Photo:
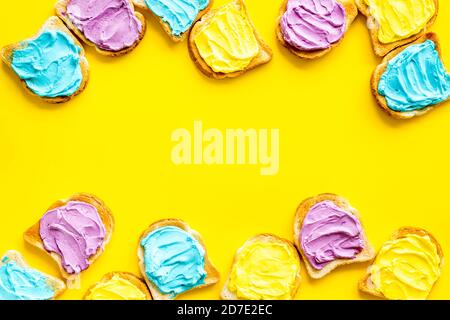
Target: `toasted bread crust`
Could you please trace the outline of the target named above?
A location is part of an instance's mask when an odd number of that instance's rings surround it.
[[[358,9],[367,19],[367,24],[372,42],[373,47],[374,51],[377,56],[383,57],[390,52],[400,46],[403,46],[412,42],[419,38],[426,33],[428,29],[432,26],[436,19],[439,11],[439,0],[434,0],[435,4],[435,12],[434,16],[430,19],[425,27],[420,32],[405,39],[397,41],[392,43],[384,44],[379,41],[378,37],[378,33],[379,29],[378,24],[375,20],[370,14],[369,7],[365,4],[364,0],[355,0],[356,5]]]
[[[118,51],[110,51],[99,48],[96,44],[92,42],[85,37],[84,33],[75,26],[70,19],[67,14],[67,7],[70,1],[71,0],[59,0],[55,5],[55,10],[57,15],[73,33],[86,44],[90,46],[95,47],[96,51],[103,55],[112,57],[116,57],[124,55],[130,52],[137,47],[143,38],[145,34],[146,30],[146,21],[144,16],[140,13],[135,11],[134,13],[136,17],[140,21],[142,25],[142,29],[140,33],[139,38],[134,42],[132,46],[123,49]],[[132,9],[134,9],[133,2],[129,0]]]
[[[91,266],[103,252],[104,250],[111,238],[114,227],[114,218],[109,208],[100,199],[93,195],[85,193],[78,193],[64,200],[59,200],[49,207],[46,212],[53,209],[64,206],[71,201],[78,201],[90,204],[96,208],[98,212],[106,231],[106,235],[102,246],[98,249],[96,253],[88,259]],[[66,272],[62,265],[62,260],[60,256],[53,252],[48,252],[44,247],[44,245],[40,236],[40,220],[24,232],[24,240],[28,243],[42,250],[51,256],[58,264],[62,277],[67,280],[69,288],[77,286],[82,272],[77,274],[70,274]]]
[[[39,271],[40,272],[47,278],[47,282],[53,290],[54,294],[53,298],[50,300],[54,300],[63,293],[66,289],[64,282],[59,279]],[[15,261],[18,265],[24,268],[31,268],[26,262],[22,255],[17,251],[13,250],[8,250],[4,255],[0,261],[0,267],[3,263],[2,260],[6,258],[11,261]]]
[[[152,297],[148,288],[143,279],[142,279],[131,273],[127,272],[110,272],[102,277],[102,279],[98,282],[94,284],[88,289],[83,297],[84,300],[87,300],[87,298],[93,289],[100,283],[106,282],[110,280],[116,275],[123,279],[124,279],[130,282],[138,288],[141,292],[145,294],[146,298],[146,300],[152,300]]]
[[[238,7],[243,9],[251,26],[252,26],[254,34],[260,47],[260,51],[259,55],[255,57],[245,69],[230,73],[215,72],[203,59],[200,54],[195,43],[195,38],[202,26],[209,23],[209,22],[214,16],[218,9],[213,9],[202,17],[192,28],[189,35],[188,46],[190,57],[203,74],[211,78],[216,79],[232,78],[237,77],[252,69],[269,62],[272,58],[272,51],[257,32],[255,27],[248,14],[243,0],[234,0],[233,3]]]
[[[148,8],[144,0],[132,0],[135,7],[139,10],[143,12],[147,12],[154,16],[158,21],[161,25],[166,34],[175,42],[180,42],[184,40],[188,35],[190,30],[195,23],[212,8],[214,0],[210,0],[208,5],[206,8],[199,12],[197,16],[192,23],[191,27],[185,32],[178,36],[173,35],[169,23],[164,22],[162,18],[153,13],[153,11]]]
[[[307,271],[311,278],[316,279],[322,278],[338,267],[341,266],[361,262],[365,262],[373,259],[375,255],[374,249],[373,248],[368,240],[361,218],[357,210],[352,207],[347,200],[335,194],[325,193],[304,200],[299,206],[296,212],[294,222],[294,242],[306,266]],[[310,264],[308,259],[302,248],[300,241],[301,233],[303,222],[311,207],[318,203],[327,200],[331,201],[342,209],[356,217],[360,223],[362,228],[362,238],[364,242],[364,249],[353,259],[337,259],[329,263],[322,270],[317,270]]]
[[[440,268],[442,269],[444,262],[444,256],[442,248],[436,238],[429,232],[423,229],[414,227],[402,227],[394,232],[391,237],[390,240],[400,239],[408,235],[413,234],[421,236],[428,236],[435,245],[436,246],[437,252],[440,258]],[[371,278],[370,267],[369,267],[366,274],[363,279],[359,280],[358,287],[360,291],[380,298],[387,299],[381,292],[377,291],[374,284],[372,283]]]
[[[410,111],[404,112],[400,112],[390,109],[388,106],[386,98],[378,93],[378,88],[379,82],[387,67],[390,60],[396,56],[409,46],[415,44],[419,44],[424,42],[427,40],[432,40],[436,45],[436,49],[442,61],[443,61],[441,50],[438,38],[436,34],[431,32],[423,35],[417,39],[413,42],[403,46],[399,47],[392,51],[384,57],[381,63],[377,66],[372,75],[371,80],[371,91],[376,100],[377,104],[386,112],[391,116],[398,119],[409,119],[414,117],[423,115],[445,102],[445,100],[437,104],[429,106],[419,110]]]
[[[31,90],[28,87],[25,81],[19,77],[18,77],[28,93],[48,103],[57,104],[67,102],[77,95],[84,91],[89,79],[89,68],[87,60],[85,56],[85,52],[83,47],[76,37],[69,31],[61,20],[55,16],[51,16],[44,24],[36,35],[28,39],[6,46],[0,50],[0,55],[5,64],[12,69],[12,57],[15,50],[26,48],[26,41],[28,41],[37,38],[42,33],[47,30],[58,30],[67,34],[81,50],[80,53],[80,60],[79,64],[81,68],[82,77],[82,81],[77,91],[71,95],[51,98],[52,97],[42,97],[36,94]]]
[[[293,289],[291,293],[291,299],[295,299],[294,298],[300,286],[301,280],[301,274],[300,259],[298,255],[297,251],[293,244],[289,241],[272,234],[266,233],[257,235],[247,240],[237,251],[234,257],[230,271],[238,260],[239,256],[242,251],[246,246],[256,242],[260,242],[279,243],[287,244],[292,250],[295,254],[295,256],[298,260],[299,268],[296,278],[295,284]],[[228,287],[229,282],[231,274],[231,270],[230,273],[225,283],[221,292],[220,298],[223,300],[239,300],[235,292],[230,291]]]
[[[281,44],[285,47],[292,53],[297,56],[301,58],[308,59],[316,59],[321,57],[325,55],[331,51],[335,47],[339,45],[344,38],[348,30],[358,14],[358,10],[353,0],[335,0],[342,4],[345,10],[346,14],[346,29],[342,38],[338,41],[334,43],[328,48],[320,50],[308,51],[300,50],[292,46],[286,42],[282,33],[281,24],[281,20],[283,16],[286,11],[289,0],[285,0],[281,7],[279,16],[277,22],[276,32],[277,38]]]
[[[154,300],[175,300],[179,295],[174,296],[162,293],[156,285],[146,276],[144,260],[144,251],[140,243],[148,234],[157,229],[168,226],[172,226],[177,227],[185,231],[195,238],[205,250],[205,265],[204,267],[207,275],[203,284],[195,287],[183,293],[204,287],[212,285],[218,282],[220,278],[220,274],[209,258],[205,244],[200,234],[196,231],[190,228],[190,226],[185,222],[179,219],[165,219],[154,222],[141,235],[138,242],[138,254],[140,270],[150,290],[152,296]]]

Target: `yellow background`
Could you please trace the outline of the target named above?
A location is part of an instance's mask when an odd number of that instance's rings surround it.
[[[147,226],[159,218],[182,217],[203,235],[211,257],[223,276],[219,284],[182,295],[187,299],[216,299],[227,276],[235,251],[248,238],[258,233],[270,232],[292,240],[293,217],[297,204],[307,197],[323,192],[334,192],[346,197],[361,213],[370,240],[377,250],[396,228],[407,225],[426,228],[438,238],[446,254],[450,254],[450,203],[449,198],[450,166],[449,138],[450,108],[444,105],[426,116],[408,121],[395,120],[382,113],[375,103],[369,88],[370,75],[380,60],[374,56],[363,16],[359,16],[340,45],[324,58],[316,61],[301,61],[279,45],[274,30],[281,0],[247,0],[248,9],[257,29],[273,50],[274,56],[270,63],[233,80],[213,81],[202,75],[189,58],[186,43],[173,44],[153,18],[149,16],[146,36],[136,50],[121,59],[104,57],[87,48],[91,77],[85,92],[67,104],[54,106],[43,103],[25,92],[14,74],[3,64],[0,69],[0,253],[12,248],[21,251],[30,265],[58,276],[57,267],[49,257],[24,243],[21,233],[40,218],[53,201],[81,191],[97,194],[114,211],[116,227],[112,240],[99,260],[83,273],[81,290],[68,290],[61,298],[80,299],[87,288],[109,271],[127,271],[138,273],[136,253],[138,237]],[[194,120],[202,120],[205,128],[280,128],[280,173],[274,177],[260,176],[258,166],[174,166],[170,159],[172,131],[177,128],[192,128]],[[52,13],[55,0],[23,0],[19,1],[3,1],[0,13],[0,46],[32,36]],[[311,280],[303,269],[298,299],[346,299],[371,298],[358,292],[357,281],[364,275],[367,263],[340,268],[322,280]],[[450,2],[440,0],[440,12],[433,29],[440,36],[444,60],[450,61]],[[435,299],[450,299],[450,269],[447,264],[431,295]],[[225,0],[215,0],[215,6],[223,4]]]

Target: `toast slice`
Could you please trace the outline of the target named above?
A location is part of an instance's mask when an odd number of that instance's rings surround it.
[[[71,201],[83,202],[91,205],[95,207],[104,226],[105,230],[105,237],[100,248],[99,247],[95,254],[89,257],[89,265],[91,265],[99,258],[108,242],[110,241],[114,227],[114,219],[110,209],[106,206],[102,200],[93,195],[85,193],[79,193],[67,198],[69,199],[60,200],[51,205],[46,212],[65,205]],[[63,268],[61,256],[54,252],[48,252],[45,248],[40,233],[40,221],[38,221],[24,233],[24,240],[28,243],[42,250],[51,256],[57,263],[60,269],[61,274],[66,281],[69,288],[79,288],[80,276],[82,272],[70,274]]]
[[[54,104],[66,102],[82,92],[85,88],[89,79],[89,69],[88,64],[83,47],[76,37],[72,34],[58,17],[52,15],[44,24],[38,33],[33,37],[27,40],[22,41],[3,47],[0,51],[0,55],[4,63],[12,69],[12,63],[13,55],[16,50],[24,49],[28,46],[27,41],[35,39],[44,32],[48,30],[57,30],[66,34],[72,39],[75,45],[79,47],[80,51],[80,58],[79,63],[82,75],[82,81],[77,91],[69,96],[46,97],[42,97],[33,92],[27,85],[25,80],[20,79],[25,88],[30,94],[43,100],[49,103],[54,103]]]
[[[442,269],[444,262],[444,257],[442,249],[439,243],[433,235],[424,229],[412,227],[402,227],[394,232],[390,239],[391,240],[399,239],[411,234],[421,236],[428,236],[436,247],[438,254],[440,258],[440,268]],[[387,299],[382,292],[378,291],[375,285],[371,280],[371,268],[369,267],[366,274],[364,278],[360,280],[358,286],[360,291],[377,297]]]
[[[209,258],[207,252],[204,242],[200,234],[196,231],[190,228],[190,226],[184,221],[177,219],[163,219],[165,220],[160,220],[152,224],[144,231],[139,239],[138,246],[138,252],[139,266],[142,274],[150,290],[152,296],[154,300],[174,300],[179,296],[177,295],[166,294],[160,291],[156,284],[155,284],[147,277],[144,259],[144,250],[140,244],[142,239],[152,232],[160,228],[171,226],[182,229],[198,241],[205,251],[204,262],[204,268],[206,272],[206,276],[203,284],[190,289],[182,293],[204,287],[212,285],[218,282],[220,278],[220,274]]]
[[[351,206],[346,199],[334,194],[324,193],[304,200],[299,206],[296,212],[294,223],[294,242],[306,266],[309,276],[314,279],[318,279],[325,276],[335,269],[340,266],[361,262],[365,262],[373,259],[375,254],[373,248],[369,242],[367,237],[358,211]],[[300,242],[303,222],[312,207],[318,203],[323,202],[324,201],[331,201],[338,207],[356,218],[361,223],[361,236],[363,243],[363,250],[352,259],[336,259],[328,263],[320,270],[316,269],[310,262],[304,251]]]
[[[249,64],[242,70],[228,73],[218,72],[214,71],[205,61],[200,54],[196,44],[195,39],[200,32],[206,27],[207,27],[218,11],[224,8],[223,6],[212,10],[203,16],[192,28],[189,37],[188,46],[190,57],[200,70],[203,73],[207,76],[216,79],[233,78],[243,74],[247,71],[251,70],[261,65],[268,63],[272,58],[272,51],[257,32],[248,14],[243,0],[235,0],[224,6],[231,5],[241,12],[242,12],[251,25],[254,34],[259,46],[259,54],[253,58]]]
[[[8,250],[3,256],[0,261],[0,267],[5,264],[12,262],[15,262],[19,266],[25,269],[28,269],[39,272],[41,274],[46,278],[47,283],[54,293],[53,297],[50,299],[53,300],[59,296],[67,289],[63,281],[47,274],[42,273],[42,272],[35,269],[29,267],[22,255],[18,251],[12,250]]]
[[[250,245],[254,243],[264,242],[265,243],[276,243],[280,244],[287,245],[289,249],[292,253],[298,263],[298,270],[295,279],[295,283],[292,284],[292,290],[290,293],[290,299],[294,299],[295,296],[300,286],[301,279],[300,268],[300,259],[296,250],[293,244],[289,241],[272,234],[259,234],[247,240],[237,251],[233,260],[232,266],[231,270],[233,270],[233,267],[240,257],[240,255],[245,248],[245,247]],[[240,300],[236,292],[231,291],[229,287],[231,272],[230,272],[229,276],[226,281],[221,292],[220,296],[222,300]]]
[[[402,112],[396,111],[392,109],[388,106],[386,98],[378,93],[378,87],[380,80],[386,69],[390,61],[405,49],[411,45],[415,44],[419,44],[429,40],[433,41],[436,45],[436,49],[442,62],[443,61],[442,56],[441,50],[437,35],[434,33],[426,33],[411,43],[397,48],[384,57],[381,63],[377,66],[372,75],[371,80],[371,91],[375,98],[378,105],[386,112],[391,116],[400,119],[408,119],[425,114],[446,101],[443,101],[435,105],[431,105],[422,109]]]
[[[132,51],[140,43],[144,36],[146,31],[146,22],[145,18],[142,14],[138,12],[134,12],[134,13],[136,17],[140,22],[142,26],[138,39],[130,46],[122,49],[118,51],[112,51],[103,49],[91,41],[87,39],[85,35],[72,21],[69,16],[67,12],[67,8],[71,0],[59,0],[55,5],[55,9],[57,16],[61,19],[72,32],[87,45],[95,47],[96,51],[103,55],[113,57],[121,56],[126,54]],[[131,10],[135,11],[132,1],[127,0],[131,6]]]
[[[358,10],[353,0],[334,0],[339,3],[344,7],[346,15],[346,28],[343,35],[340,40],[334,43],[328,48],[320,50],[307,51],[301,50],[292,46],[285,41],[282,31],[281,26],[281,20],[283,16],[286,11],[289,0],[285,0],[281,7],[280,12],[278,19],[277,25],[276,32],[277,37],[281,44],[285,47],[292,53],[297,56],[301,58],[308,59],[316,59],[321,57],[329,53],[332,49],[340,44],[348,30],[358,14]]]
[[[103,276],[101,280],[97,283],[93,285],[88,289],[83,298],[85,300],[92,300],[88,298],[91,293],[99,284],[106,283],[115,277],[118,277],[124,280],[129,282],[140,290],[145,296],[145,300],[152,300],[150,292],[145,284],[144,280],[131,273],[127,272],[112,272]]]
[[[203,10],[199,11],[196,17],[189,28],[184,32],[179,35],[174,35],[169,24],[163,20],[163,17],[161,17],[156,14],[146,5],[145,0],[132,0],[136,8],[143,12],[147,12],[152,14],[158,21],[161,25],[166,34],[170,37],[170,39],[176,42],[180,42],[184,40],[188,35],[189,31],[196,22],[212,8],[214,0],[209,0],[208,4]]]
[[[375,18],[370,14],[370,10],[368,6],[365,2],[365,0],[354,0],[357,6],[359,11],[367,18],[367,26],[369,30],[373,48],[376,55],[380,57],[383,57],[390,52],[398,47],[403,46],[410,43],[414,41],[426,33],[431,27],[435,21],[438,14],[439,8],[439,0],[433,0],[435,3],[435,12],[434,16],[430,19],[426,25],[423,30],[416,34],[404,39],[390,43],[385,44],[379,41],[378,35],[379,29],[379,25]]]

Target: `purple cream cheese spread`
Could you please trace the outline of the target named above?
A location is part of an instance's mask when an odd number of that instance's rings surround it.
[[[322,50],[328,48],[342,38],[346,29],[346,14],[345,10],[341,4],[335,0],[289,0],[287,4],[287,8],[280,21],[281,31],[286,42],[291,46],[299,50],[306,51]]]
[[[75,26],[83,33],[86,38],[100,48],[107,51],[120,51],[133,45],[139,38],[143,27],[142,24],[136,17],[132,6],[128,0],[70,0],[67,6],[67,15]]]
[[[303,221],[299,240],[303,251],[311,265],[317,270],[321,270],[329,263],[337,259],[352,259],[363,250],[364,244],[361,225],[357,217],[339,207],[332,201],[327,200],[318,203],[311,207]]]
[[[40,236],[47,251],[56,253],[61,257],[64,270],[70,274],[74,274],[79,273],[89,267],[90,263],[88,259],[96,253],[99,248],[102,248],[106,235],[105,228],[96,208],[88,203],[76,201],[70,201],[66,205],[47,211],[40,221]]]

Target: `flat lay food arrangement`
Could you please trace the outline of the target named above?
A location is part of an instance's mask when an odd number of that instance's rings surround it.
[[[267,2],[252,0],[67,0],[34,2],[29,0],[20,5],[29,9],[22,20],[3,14],[0,54],[3,61],[0,83],[3,193],[1,230],[0,300],[50,300],[54,299],[123,300],[220,299],[227,300],[359,299],[417,300],[449,299],[450,279],[443,257],[450,246],[447,183],[450,178],[446,105],[450,96],[450,75],[444,61],[450,59],[449,4],[436,0],[283,0]],[[215,127],[272,127],[280,129],[280,172],[274,176],[259,176],[249,167],[178,166],[170,162],[171,131],[200,119]],[[11,10],[18,4],[7,4]]]

